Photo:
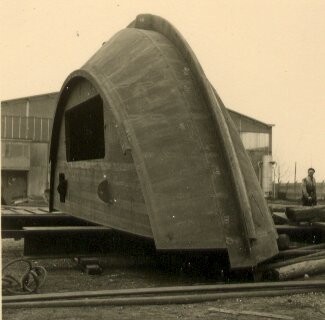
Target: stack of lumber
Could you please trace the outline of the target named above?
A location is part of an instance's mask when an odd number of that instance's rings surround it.
[[[287,234],[280,234],[278,240],[279,254],[269,262],[259,267],[265,277],[278,280],[288,280],[302,277],[307,278],[312,275],[321,274],[325,274],[325,236],[318,240],[319,243],[311,245],[306,245],[306,243],[296,243],[293,247]],[[305,226],[306,230],[312,227],[325,227],[325,205],[320,205],[311,207],[295,206],[286,207],[284,212],[277,213],[273,211],[272,213],[275,224],[283,224],[283,223],[301,228]]]
[[[266,264],[260,267],[262,272],[263,272],[265,277],[278,280],[288,280],[303,277],[308,277],[312,275],[320,274],[325,273],[325,243],[315,245],[311,246],[306,246],[299,249],[293,249],[281,251],[276,258],[277,261]]]

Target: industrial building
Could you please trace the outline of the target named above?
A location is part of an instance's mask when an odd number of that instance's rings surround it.
[[[275,162],[272,159],[272,130],[273,124],[267,124],[255,119],[232,110],[228,110],[240,134],[243,144],[246,150],[249,155],[256,174],[263,190],[265,197],[271,197],[274,193],[273,186],[273,166]]]
[[[48,163],[49,155],[49,148],[54,114],[58,96],[58,92],[37,95],[2,101],[1,106],[1,158],[2,196],[6,203],[11,203],[18,199],[36,196],[42,196],[44,192],[49,186],[49,167]],[[228,110],[240,133],[244,146],[250,157],[255,171],[261,184],[264,181],[263,189],[267,197],[271,193],[271,174],[270,165],[272,153],[272,129],[273,125],[267,124],[232,110]],[[265,164],[263,169],[263,158]],[[264,180],[262,174],[264,171]]]
[[[42,195],[48,186],[48,180],[49,168],[48,164],[49,154],[49,145],[52,127],[53,115],[56,103],[57,93],[46,94],[3,101],[1,104],[1,171],[2,184],[1,182],[2,197],[7,204],[11,203],[17,199]]]

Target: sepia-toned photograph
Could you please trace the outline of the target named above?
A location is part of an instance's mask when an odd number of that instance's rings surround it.
[[[244,320],[267,319],[325,319],[325,0],[274,0],[70,0],[0,0],[0,17],[1,185],[1,316],[3,320],[84,319],[189,319]]]

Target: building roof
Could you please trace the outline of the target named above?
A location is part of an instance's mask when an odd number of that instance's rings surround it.
[[[22,100],[34,100],[42,98],[46,96],[50,97],[54,97],[58,96],[59,92],[49,92],[51,93],[47,93],[30,96],[27,96],[16,98],[5,100],[1,101],[1,104],[5,104],[14,102]]]
[[[228,108],[226,109],[232,113],[237,114],[238,116],[246,118],[260,124],[264,125],[268,127],[272,127],[276,125],[274,124],[269,124],[256,119],[246,115],[238,112]]]

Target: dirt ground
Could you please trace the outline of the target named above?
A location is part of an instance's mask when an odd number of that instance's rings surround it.
[[[268,312],[284,316],[291,316],[295,319],[304,320],[318,319],[323,320],[325,316],[324,294],[320,295],[308,294],[310,295],[297,295],[272,298],[273,299],[266,298],[234,299],[220,300],[208,303],[160,306],[146,306],[112,307],[60,308],[52,309],[47,308],[41,309],[32,309],[6,310],[3,314],[3,319],[29,319],[37,320],[52,319],[79,320],[86,319],[151,319],[200,319],[229,320],[272,319],[257,316],[235,315],[211,312],[209,308],[214,307],[235,310],[243,310],[264,312]]]
[[[267,298],[221,299],[217,301],[204,303],[177,305],[132,306],[114,307],[107,306],[97,307],[53,308],[3,310],[2,317],[6,320],[21,320],[26,319],[30,320],[59,319],[71,320],[76,319],[146,319],[222,319],[228,320],[233,319],[263,319],[259,316],[245,315],[236,315],[211,311],[210,308],[219,308],[237,311],[269,312],[277,315],[288,316],[301,320],[306,319],[325,319],[325,293],[310,293],[296,295]],[[48,273],[46,281],[41,289],[40,293],[109,289],[134,288],[179,285],[210,284],[219,282],[216,277],[197,274],[193,275],[185,272],[172,272],[156,267],[150,258],[139,260],[116,255],[100,260],[105,269],[101,275],[91,276],[84,273],[72,259],[41,260],[35,260],[33,265],[40,265],[45,267]],[[2,241],[2,263],[4,264],[14,259],[21,257],[23,250],[23,240],[17,241],[7,239]]]

